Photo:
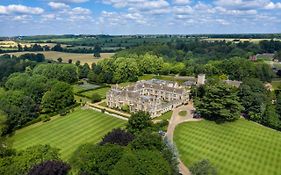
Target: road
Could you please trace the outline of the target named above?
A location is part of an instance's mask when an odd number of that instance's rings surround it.
[[[193,121],[199,121],[202,119],[194,119],[191,111],[194,110],[194,107],[192,102],[191,102],[187,105],[181,106],[177,108],[174,109],[173,112],[172,116],[169,123],[168,130],[166,134],[167,138],[169,139],[171,143],[173,143],[173,139],[174,131],[177,125],[184,122]],[[191,173],[187,167],[185,166],[181,160],[179,160],[179,169],[181,174],[186,175],[191,175]],[[180,116],[179,113],[181,111],[187,111],[187,112],[186,116]]]

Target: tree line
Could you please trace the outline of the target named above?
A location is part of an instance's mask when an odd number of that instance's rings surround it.
[[[281,107],[281,95],[280,91],[272,92],[266,89],[262,81],[258,79],[254,78],[248,78],[243,80],[243,81],[239,88],[237,88],[231,85],[228,85],[220,80],[214,80],[210,79],[206,85],[200,87],[193,90],[193,95],[195,99],[195,104],[197,113],[203,117],[209,120],[213,120],[217,122],[233,121],[238,119],[242,116],[248,119],[269,127],[274,129],[281,130],[281,115],[280,111]]]
[[[78,81],[78,71],[76,66],[72,64],[44,63],[32,61],[27,62],[31,62],[33,66],[29,66],[19,69],[14,69],[15,72],[8,70],[8,72],[3,71],[2,76],[5,76],[2,82],[4,91],[0,91],[0,109],[6,118],[4,120],[5,126],[2,130],[4,135],[24,126],[30,122],[40,120],[43,116],[46,117],[51,116],[55,113],[59,113],[61,114],[65,113],[65,109],[70,106],[75,104],[74,95],[70,84],[72,84]],[[7,62],[7,65],[11,65],[15,60],[20,62],[19,64],[26,61],[23,56],[16,58],[1,58],[0,61],[4,60],[5,61],[9,60],[11,62]],[[25,58],[29,59],[29,54]]]

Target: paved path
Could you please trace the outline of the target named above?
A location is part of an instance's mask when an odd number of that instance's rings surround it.
[[[174,131],[177,125],[184,122],[193,121],[199,121],[202,119],[194,119],[191,111],[194,110],[193,103],[191,102],[187,105],[181,106],[177,108],[174,109],[173,112],[171,119],[169,123],[168,130],[166,135],[168,139],[169,139],[172,144],[173,142],[173,137]],[[179,169],[181,174],[186,175],[191,175],[191,173],[187,167],[185,166],[181,160],[179,160]],[[179,113],[181,111],[187,111],[187,112],[186,116],[180,116]]]

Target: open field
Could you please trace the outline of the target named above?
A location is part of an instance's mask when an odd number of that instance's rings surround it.
[[[7,49],[10,48],[16,49],[18,48],[18,44],[20,44],[22,47],[26,47],[25,46],[29,48],[32,45],[36,44],[42,46],[46,46],[46,45],[50,47],[51,48],[55,46],[57,44],[55,43],[36,43],[24,42],[20,42],[12,41],[6,40],[8,41],[0,41],[0,48],[4,49],[7,48]],[[68,46],[64,44],[60,45],[64,48]]]
[[[74,63],[79,60],[81,63],[82,64],[88,63],[91,67],[91,64],[95,62],[95,63],[105,58],[108,58],[114,55],[114,53],[101,53],[101,57],[99,58],[94,58],[93,54],[87,54],[71,53],[61,52],[51,51],[47,51],[45,52],[20,52],[8,53],[11,55],[19,56],[26,53],[41,53],[45,55],[46,59],[49,59],[57,61],[58,58],[62,58],[63,60],[63,62],[68,62],[69,59],[72,59],[73,63]]]
[[[218,174],[223,175],[280,175],[281,169],[280,163],[281,161],[281,133],[272,129],[261,126],[253,122],[247,121],[244,119],[240,119],[232,123],[218,124],[209,121],[191,122],[181,124],[176,128],[174,140],[179,151],[181,159],[189,168],[191,164],[203,159],[209,159],[212,164],[217,168]]]
[[[106,95],[107,91],[111,88],[109,87],[106,87],[102,88],[96,89],[88,91],[87,91],[81,94],[87,96],[88,98],[92,98],[92,95],[95,94],[99,94],[102,98],[103,99],[107,98],[106,97]]]
[[[123,120],[112,117],[103,113],[100,113],[93,110],[85,110],[79,109],[66,116],[62,117],[58,117],[48,122],[44,123],[37,123],[19,130],[17,130],[14,136],[10,139],[13,140],[13,147],[17,149],[23,149],[29,146],[39,144],[50,144],[50,145],[61,149],[60,153],[63,159],[66,160],[68,159],[78,146],[84,143],[95,143],[99,142],[102,137],[108,132],[115,128],[124,126],[125,122]]]
[[[222,41],[224,40],[228,42],[237,42],[234,40],[238,40],[242,42],[248,41],[249,42],[259,43],[259,42],[264,40],[268,40],[268,41],[272,39],[263,38],[265,39],[250,39],[252,38],[247,39],[231,38],[206,38],[208,39],[204,39],[202,40],[211,41]],[[281,40],[277,39],[275,39],[279,41]]]

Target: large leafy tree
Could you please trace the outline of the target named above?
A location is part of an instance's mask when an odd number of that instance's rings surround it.
[[[48,78],[49,79],[55,79],[69,83],[73,83],[77,81],[78,79],[78,73],[77,66],[72,64],[58,64],[55,63],[51,64],[41,64],[35,67],[33,71],[34,74],[37,74],[42,75]]]
[[[124,154],[120,160],[115,166],[112,171],[109,172],[110,175],[137,175],[141,174],[158,175],[167,175],[171,174],[171,170],[169,165],[168,163],[163,157],[159,151],[147,150],[136,150],[134,151],[129,151]]]
[[[127,126],[127,130],[131,133],[136,134],[143,130],[152,126],[152,124],[151,119],[149,113],[142,111],[132,114],[131,117],[129,119]]]
[[[61,161],[55,160],[48,160],[44,162],[43,162],[32,167],[28,173],[28,175],[67,175],[71,167],[68,164]]]
[[[263,84],[260,80],[251,78],[249,79],[245,79],[241,85],[239,89],[239,93],[238,94],[240,98],[240,100],[244,108],[244,110],[245,116],[252,120],[256,121],[261,123],[262,117],[264,113],[266,108],[266,104],[268,104],[269,100],[267,96],[267,92]]]
[[[142,73],[150,74],[152,73],[154,74],[159,73],[162,68],[164,62],[162,58],[155,55],[147,54],[146,54],[136,60],[139,60],[139,68]]]
[[[137,76],[139,75],[139,68],[137,63],[135,59],[133,58],[118,57],[114,62],[114,66],[115,70],[114,69],[113,77],[114,81],[118,83],[128,81],[133,81],[137,80]]]
[[[62,82],[56,82],[51,88],[50,90],[45,93],[42,99],[42,109],[46,112],[57,112],[75,103],[74,96],[71,86],[69,84]]]
[[[101,145],[110,144],[115,144],[123,146],[127,146],[132,140],[133,142],[134,136],[132,134],[126,131],[119,128],[118,129],[114,129],[106,135],[105,135],[100,143]]]
[[[241,111],[243,108],[239,101],[239,99],[237,95],[237,90],[233,87],[224,83],[219,82],[219,83],[210,84],[206,85],[205,89],[205,93],[202,98],[197,99],[195,105],[196,105],[196,109],[201,115],[203,117],[210,120],[213,120],[221,122],[226,121],[232,121],[239,118],[241,113]]]
[[[30,169],[36,164],[39,164],[45,161],[50,160],[60,160],[59,156],[58,149],[50,147],[49,145],[38,145],[30,147],[26,149],[15,154],[7,156],[0,158],[0,174],[18,175],[19,174],[27,174]]]
[[[117,145],[113,145],[107,144],[103,146],[88,144],[84,144],[86,145],[81,145],[74,153],[69,161],[75,171],[77,171],[81,174],[88,174],[103,175],[108,174],[109,171],[112,170],[115,165],[121,158],[123,154],[123,149],[121,146]]]
[[[6,113],[7,117],[7,122],[6,120],[7,128],[7,132],[11,131],[15,128],[20,127],[29,121],[37,117],[38,115],[36,111],[36,106],[34,101],[31,97],[27,96],[24,92],[20,91],[7,91],[4,95],[0,96],[0,109]]]

